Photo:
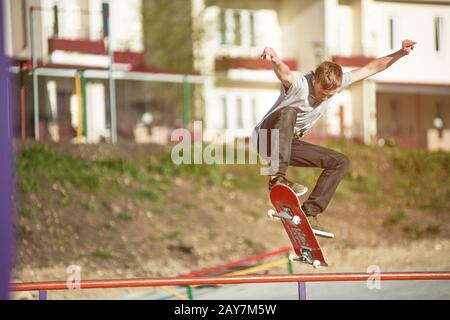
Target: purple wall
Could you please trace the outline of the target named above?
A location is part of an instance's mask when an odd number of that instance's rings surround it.
[[[13,241],[12,232],[12,224],[13,212],[12,195],[15,170],[13,166],[12,141],[12,117],[7,99],[8,75],[4,44],[4,32],[3,28],[4,24],[3,0],[0,0],[0,95],[0,300],[8,299],[8,291],[10,280],[13,253],[12,246]]]

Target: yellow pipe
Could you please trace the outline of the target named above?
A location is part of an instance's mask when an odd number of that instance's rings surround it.
[[[289,261],[288,260],[287,258],[283,258],[278,260],[264,264],[254,267],[249,268],[226,274],[223,276],[231,276],[247,274],[254,272],[270,269],[271,268],[280,265],[285,264]],[[189,298],[177,292],[169,287],[165,286],[163,287],[159,287],[161,288],[176,297],[177,297],[182,300],[189,300]],[[191,287],[193,288],[198,286],[196,285],[195,285]]]
[[[287,264],[288,260],[287,258],[283,258],[272,262],[249,268],[242,270],[237,271],[230,273],[224,275],[226,276],[230,276],[248,274],[254,272],[256,272],[269,269],[276,266],[283,264]]]
[[[255,272],[269,269],[274,267],[280,265],[284,264],[288,262],[288,258],[283,258],[278,260],[264,264],[249,268],[229,273],[225,274],[224,275],[224,276],[243,275],[248,274],[252,272]],[[192,288],[199,286],[200,285],[193,285]]]
[[[161,288],[174,296],[180,299],[181,300],[189,300],[189,298],[181,294],[169,287],[163,286],[164,287],[159,287]]]

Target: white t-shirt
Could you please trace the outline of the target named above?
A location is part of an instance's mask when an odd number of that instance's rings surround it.
[[[323,102],[318,102],[312,97],[313,85],[312,86],[313,70],[304,75],[298,72],[292,72],[293,78],[292,84],[286,92],[284,85],[281,84],[280,96],[272,107],[258,124],[255,129],[253,134],[257,136],[263,122],[273,113],[285,107],[296,107],[300,110],[297,115],[297,120],[295,125],[294,132],[296,134],[300,132],[303,134],[309,129],[328,111],[330,104],[330,99]],[[352,83],[351,72],[344,72],[343,77],[342,84],[337,93],[341,92],[346,87]]]

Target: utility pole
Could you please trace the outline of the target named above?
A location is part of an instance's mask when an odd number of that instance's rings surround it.
[[[112,44],[110,22],[110,3],[103,3],[102,6],[103,18],[103,22],[104,36],[107,40],[109,60],[110,61],[109,68],[109,100],[110,104],[111,124],[111,141],[113,144],[117,143],[117,123],[115,83],[114,79],[113,68],[114,58]]]
[[[7,64],[4,53],[4,18],[3,11],[4,5],[3,0],[0,0],[0,52],[3,52],[0,56],[0,104],[2,107],[0,109],[0,181],[2,182],[0,186],[0,300],[5,300],[9,298],[10,280],[13,261],[13,206],[14,199],[13,192],[15,183],[14,182],[13,150],[12,143],[13,137],[11,108],[8,99],[7,87],[8,77]]]
[[[34,127],[35,139],[37,142],[40,138],[39,127],[39,105],[38,86],[38,82],[37,67],[38,69],[37,62],[37,58],[35,45],[34,22],[34,13],[35,9],[32,5],[30,8],[30,23],[29,23],[31,43],[32,68],[33,95],[34,119]]]

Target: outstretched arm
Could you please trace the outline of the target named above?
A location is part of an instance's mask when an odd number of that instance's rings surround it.
[[[402,43],[402,49],[398,50],[398,51],[386,56],[378,58],[373,60],[365,66],[361,68],[357,69],[351,71],[352,77],[352,82],[356,82],[367,78],[373,75],[385,70],[398,60],[403,57],[408,55],[414,49],[414,45],[418,43],[411,40],[404,40]]]
[[[262,53],[261,55],[261,59],[267,59],[272,61],[274,71],[278,78],[283,84],[286,90],[287,90],[291,87],[293,80],[293,78],[289,67],[284,63],[282,61],[278,56],[274,49],[269,47],[266,47]]]

